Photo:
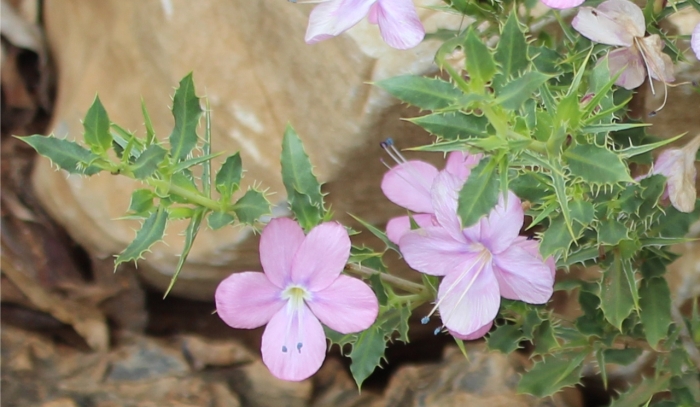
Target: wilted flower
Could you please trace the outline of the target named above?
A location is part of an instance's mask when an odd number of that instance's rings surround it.
[[[366,16],[371,24],[378,24],[383,39],[390,46],[399,49],[408,49],[416,46],[424,39],[425,31],[417,14],[412,0],[324,0],[311,13],[305,39],[307,43],[312,44],[338,35],[354,26]]]
[[[252,329],[267,324],[262,337],[262,359],[274,376],[284,380],[297,381],[308,378],[320,368],[326,353],[326,339],[321,323],[338,332],[346,334],[367,329],[375,321],[378,311],[378,302],[372,290],[361,281],[341,274],[350,254],[350,239],[344,227],[336,223],[325,223],[315,227],[305,237],[301,228],[295,221],[284,218],[272,219],[262,232],[260,244],[260,258],[264,273],[254,272],[234,273],[219,284],[215,294],[217,313],[232,328]]]
[[[695,159],[697,152],[700,147],[700,135],[699,135],[681,149],[675,148],[668,149],[662,152],[657,159],[652,170],[652,174],[661,174],[667,177],[667,186],[664,196],[669,198],[673,206],[680,211],[688,213],[693,211],[697,197],[697,193],[695,185],[696,177]]]
[[[662,52],[664,43],[657,34],[644,37],[646,27],[644,17],[640,8],[632,2],[625,0],[609,0],[602,3],[595,8],[587,7],[582,7],[572,22],[573,27],[584,36],[595,42],[621,47],[610,52],[607,58],[610,71],[613,75],[622,72],[615,83],[620,86],[630,90],[640,86],[647,75],[666,84],[674,81],[674,67],[670,57]],[[650,80],[653,92],[653,85]]]
[[[387,223],[386,229],[389,240],[397,244],[402,236],[411,229],[411,217],[419,227],[431,226],[436,224],[431,198],[431,190],[433,182],[440,172],[430,164],[416,160],[406,161],[393,146],[388,139],[385,146],[392,156],[399,164],[392,168],[384,175],[381,185],[382,191],[389,200],[398,205],[414,212],[412,216],[401,216],[393,218]],[[472,168],[478,164],[482,154],[473,155],[466,152],[452,152],[448,156],[444,170],[464,181],[468,178]]]
[[[444,277],[439,287],[435,309],[439,310],[444,326],[455,336],[462,339],[475,339],[487,333],[499,309],[501,297],[537,304],[545,303],[552,295],[555,269],[552,259],[543,260],[538,250],[538,242],[517,235],[525,219],[520,199],[510,191],[506,201],[502,195],[497,205],[487,216],[471,227],[462,228],[457,212],[457,195],[464,181],[443,170],[436,178],[431,191],[432,203],[438,225],[425,227],[405,233],[399,243],[402,254],[411,267],[423,273]]]

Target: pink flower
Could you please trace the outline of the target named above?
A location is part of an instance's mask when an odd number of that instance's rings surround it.
[[[326,339],[321,323],[336,331],[346,334],[367,329],[375,321],[378,311],[378,302],[372,290],[361,281],[341,274],[350,254],[350,239],[344,227],[336,223],[324,223],[314,228],[305,236],[300,226],[292,220],[284,218],[272,219],[262,232],[260,244],[260,258],[264,273],[254,272],[234,273],[219,284],[215,294],[217,313],[232,328],[252,329],[267,324],[262,337],[262,359],[273,375],[283,380],[298,381],[308,378],[320,368],[326,353]]]
[[[421,161],[413,160],[401,162],[386,173],[383,178],[381,185],[382,190],[387,198],[395,204],[415,212],[412,216],[413,220],[421,227],[431,226],[436,224],[433,205],[431,199],[431,189],[434,181],[440,172],[432,165]],[[470,174],[472,168],[476,166],[481,158],[481,154],[472,155],[465,152],[453,152],[448,155],[444,171],[450,173],[462,181],[466,181]],[[387,224],[386,230],[388,239],[397,244],[404,233],[410,231],[411,227],[409,216],[399,216],[391,219]]]
[[[668,197],[675,208],[682,212],[690,213],[694,210],[697,194],[695,185],[696,177],[695,159],[697,152],[700,147],[700,135],[699,135],[681,149],[675,148],[668,149],[662,152],[657,159],[652,170],[651,174],[661,174],[667,177],[667,186],[663,198]]]
[[[586,0],[542,0],[542,3],[551,8],[560,9],[566,9],[576,7],[583,3]]]
[[[695,54],[697,59],[700,60],[700,22],[699,25],[698,23],[693,31],[691,38],[691,47]]]
[[[572,22],[572,26],[584,36],[594,42],[621,47],[610,52],[607,57],[609,68],[612,74],[622,73],[615,83],[620,86],[630,90],[640,86],[647,75],[666,84],[674,81],[674,67],[670,57],[662,52],[664,44],[660,37],[656,34],[645,37],[645,20],[641,9],[632,2],[625,0],[609,0],[602,3],[596,8],[582,7]]]
[[[425,32],[414,6],[412,0],[326,0],[317,6],[311,13],[305,39],[308,44],[316,43],[338,35],[354,26],[367,15],[371,24],[378,24],[383,39],[390,46],[399,49],[408,49],[414,47],[420,43],[424,37]]]
[[[431,192],[433,206],[439,226],[431,226],[408,232],[400,240],[399,245],[404,258],[411,267],[423,273],[444,277],[439,287],[435,309],[439,310],[444,326],[459,339],[475,339],[488,332],[500,306],[500,297],[536,304],[544,303],[552,296],[555,270],[553,259],[543,260],[538,250],[538,242],[518,235],[524,220],[524,215],[519,198],[509,191],[507,202],[501,196],[496,207],[476,224],[464,229],[457,214],[457,194],[464,182],[447,172],[441,172],[436,179]]]

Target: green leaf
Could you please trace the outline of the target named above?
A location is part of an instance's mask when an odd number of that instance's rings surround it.
[[[540,252],[544,258],[561,251],[566,252],[573,241],[573,239],[566,226],[565,220],[563,216],[558,216],[551,221],[549,226],[543,234],[540,246]]]
[[[180,172],[193,166],[210,161],[214,158],[222,154],[223,153],[217,153],[213,154],[209,154],[198,156],[188,159],[181,161],[173,166],[171,172],[174,173]],[[202,175],[202,179],[204,182],[205,177]]]
[[[463,227],[468,227],[474,224],[483,216],[487,214],[494,208],[498,201],[499,189],[499,178],[495,176],[492,163],[492,159],[482,159],[477,166],[473,168],[469,177],[461,189],[459,193],[457,210],[462,222]]]
[[[647,340],[652,348],[656,348],[660,340],[666,338],[668,333],[668,328],[672,321],[671,316],[671,296],[667,281],[663,278],[657,277],[643,280],[639,290],[640,300],[640,316]]]
[[[550,320],[545,320],[535,331],[533,341],[535,345],[534,354],[538,354],[542,355],[550,353],[554,349],[560,348],[560,346],[556,338],[555,333]]]
[[[118,157],[122,159],[123,162],[133,163],[140,155],[144,149],[142,142],[132,133],[124,129],[120,126],[112,122],[110,126],[112,130],[112,146]],[[124,154],[126,154],[126,158],[124,158]]]
[[[358,335],[358,339],[354,344],[350,356],[352,362],[350,366],[350,371],[359,389],[365,379],[371,374],[380,363],[384,356],[386,344],[383,334],[377,326],[373,326]]]
[[[128,211],[138,214],[143,214],[148,212],[154,207],[153,202],[155,195],[152,190],[148,189],[135,189],[132,194]]]
[[[161,206],[156,210],[143,222],[142,228],[136,234],[135,238],[117,257],[115,261],[115,270],[120,263],[132,261],[136,262],[152,245],[161,240],[164,234],[168,216],[168,212],[165,207]]]
[[[575,326],[581,334],[588,336],[596,336],[601,337],[604,333],[603,327],[606,326],[603,313],[600,309],[600,300],[598,296],[592,293],[584,291],[579,292],[579,303],[584,313],[585,314],[576,319]]]
[[[93,103],[87,112],[83,121],[85,142],[89,146],[91,150],[97,154],[101,154],[107,151],[112,146],[112,137],[110,131],[110,121],[106,111],[97,95]]]
[[[221,166],[215,177],[215,188],[221,195],[223,200],[227,202],[234,193],[238,190],[242,176],[243,169],[242,166],[242,161],[238,151],[235,155],[229,156]]]
[[[645,406],[652,398],[656,394],[665,390],[667,390],[670,383],[671,375],[667,373],[654,377],[645,377],[642,382],[634,386],[629,390],[621,395],[610,404],[610,407],[634,407]]]
[[[431,78],[409,75],[404,75],[382,80],[375,84],[403,102],[427,110],[437,110],[445,108],[457,103],[464,95],[460,90],[454,87],[451,83],[438,78]]]
[[[624,159],[630,158],[656,149],[662,147],[675,141],[684,136],[680,135],[675,137],[652,143],[635,146],[631,146],[618,151],[617,153]],[[635,123],[636,125],[641,126],[646,126],[651,124],[645,123]]]
[[[48,158],[60,168],[70,173],[88,175],[93,175],[104,170],[94,165],[89,165],[100,157],[74,142],[63,139],[59,139],[53,136],[33,135],[26,137],[17,137],[21,140],[25,142],[35,149],[39,154]]]
[[[524,338],[523,332],[521,330],[518,326],[511,324],[505,324],[496,327],[496,329],[491,331],[486,341],[490,350],[497,350],[505,354],[509,354],[519,348],[520,348],[519,344]]]
[[[142,153],[130,168],[134,175],[138,179],[144,179],[152,175],[157,170],[158,166],[165,158],[168,152],[157,144],[152,144]]]
[[[470,77],[473,91],[477,93],[483,93],[483,88],[485,84],[492,80],[497,71],[496,65],[492,54],[485,44],[481,40],[478,36],[474,28],[470,26],[463,45],[464,53],[466,57],[466,69]]]
[[[400,253],[399,247],[388,239],[388,238],[384,232],[370,224],[350,213],[349,215],[367,229],[375,236],[381,240],[387,247],[399,253]]]
[[[636,348],[627,348],[625,349],[605,349],[604,352],[607,363],[613,363],[626,366],[632,363],[637,360],[642,353],[642,349]]]
[[[608,219],[600,222],[597,227],[598,233],[598,239],[601,244],[612,245],[617,245],[621,241],[628,238],[628,229],[623,223],[613,219]]]
[[[532,369],[523,375],[516,390],[520,393],[530,394],[536,397],[544,397],[549,396],[557,392],[564,387],[570,387],[576,385],[579,381],[584,360],[588,352],[576,352],[556,354],[547,356],[540,362],[536,363]]]
[[[494,79],[494,88],[499,89],[507,82],[508,78],[519,76],[521,72],[525,71],[529,64],[527,53],[528,46],[524,35],[519,26],[517,15],[514,8],[508,18],[502,30],[501,35],[494,54],[495,61],[500,65],[501,69]]]
[[[291,126],[287,125],[283,140],[281,161],[282,169],[282,179],[287,193],[287,197],[292,211],[303,228],[308,231],[322,221],[325,212],[323,206],[323,196],[320,188],[320,184],[313,173],[312,167],[308,157],[298,136]]]
[[[572,218],[578,222],[585,227],[589,225],[593,221],[595,213],[594,207],[592,203],[588,201],[580,200],[575,200],[568,205],[570,209]]]
[[[636,283],[633,281],[629,281],[623,266],[623,261],[619,254],[615,254],[613,260],[608,268],[603,275],[603,279],[600,286],[601,292],[601,302],[600,306],[607,320],[620,331],[622,327],[622,323],[630,314],[635,307],[633,295],[630,288]]]
[[[505,109],[512,110],[516,110],[520,109],[525,101],[532,97],[532,93],[536,90],[550,78],[548,76],[539,72],[529,72],[516,79],[506,84],[497,95],[495,102],[500,104]]]
[[[176,91],[173,100],[173,105],[172,110],[175,121],[175,126],[169,138],[172,157],[178,160],[184,160],[196,145],[197,141],[197,135],[196,131],[202,111],[199,99],[196,95],[192,76],[191,72],[180,81],[179,87]]]
[[[258,221],[261,216],[270,213],[270,204],[262,192],[252,189],[250,189],[234,204],[233,209],[240,222],[251,225]]]
[[[206,213],[206,210],[202,208],[198,208],[192,217],[185,231],[185,239],[184,246],[174,273],[169,285],[164,294],[163,298],[166,298],[169,293],[172,289],[183,266],[191,249],[193,243],[197,235],[202,221]]]
[[[155,137],[155,132],[152,123],[151,119],[146,108],[145,102],[143,98],[141,100],[141,108],[144,119],[144,123],[146,131],[146,136],[145,145],[148,146],[154,143]]]
[[[619,182],[634,182],[630,176],[627,168],[618,155],[606,148],[591,144],[579,144],[568,149],[563,153],[568,163],[572,174],[581,177],[584,181],[595,184],[609,184]]]
[[[483,137],[487,135],[487,127],[489,123],[487,118],[483,116],[477,116],[460,112],[450,112],[446,113],[437,113],[410,119],[409,121],[422,127],[432,134],[446,140],[453,140],[466,139],[476,137]]]
[[[568,204],[569,198],[567,194],[566,181],[561,168],[558,163],[556,167],[549,174],[552,180],[552,185],[559,204],[565,225],[570,234],[571,238],[575,241],[578,237],[578,231],[575,232],[571,217],[571,213]]]
[[[211,229],[216,230],[228,225],[234,222],[235,220],[234,216],[226,212],[220,211],[215,211],[210,213],[207,219],[208,224]]]

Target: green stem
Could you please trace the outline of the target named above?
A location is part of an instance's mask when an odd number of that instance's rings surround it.
[[[167,181],[153,178],[149,178],[145,180],[152,187],[166,190],[182,197],[194,204],[216,211],[222,210],[220,202],[206,197],[200,194],[194,193],[188,190],[173,184]]]
[[[353,263],[348,263],[346,266],[346,270],[353,274],[363,277],[370,277],[373,275],[379,275],[381,280],[395,288],[418,295],[425,296],[428,289],[422,285],[385,273],[380,272],[370,268]]]

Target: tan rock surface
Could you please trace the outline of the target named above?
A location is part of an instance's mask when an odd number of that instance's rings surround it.
[[[231,153],[240,150],[247,173],[244,188],[255,182],[277,194],[272,198],[283,201],[279,170],[280,143],[285,124],[291,121],[302,137],[320,178],[329,182],[333,207],[341,217],[347,208],[373,222],[385,221],[389,212],[397,210],[380,195],[379,184],[384,168],[378,160],[382,153],[375,143],[391,135],[402,145],[411,146],[410,138],[429,141],[416,127],[398,120],[408,113],[396,107],[396,101],[365,83],[404,73],[429,72],[436,43],[427,42],[410,51],[394,51],[381,42],[377,28],[364,21],[348,34],[310,47],[303,42],[309,6],[271,0],[125,2],[117,0],[90,2],[68,0],[45,3],[46,34],[58,69],[58,94],[52,128],[57,137],[79,138],[82,130],[80,120],[98,92],[113,122],[143,134],[139,100],[144,98],[159,138],[167,137],[173,125],[168,99],[180,78],[192,70],[199,95],[208,95],[213,113],[213,150]],[[119,252],[133,239],[136,222],[115,220],[126,212],[131,191],[139,185],[127,179],[104,174],[86,179],[51,170],[48,160],[39,160],[34,173],[34,187],[48,209],[77,241],[104,258]],[[210,297],[217,282],[234,270],[258,269],[257,242],[249,229],[229,228],[215,232],[208,230],[199,234],[174,293],[202,299]],[[146,279],[162,289],[171,278],[181,248],[183,223],[169,229],[164,244],[158,244],[139,266]],[[427,29],[434,29],[437,23],[429,10],[421,9]]]

